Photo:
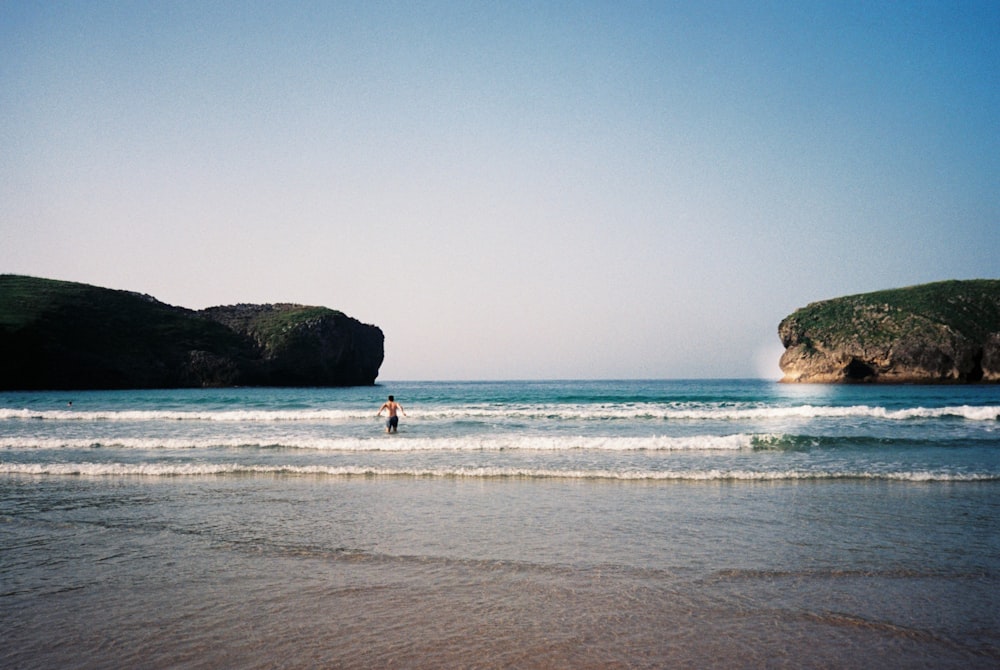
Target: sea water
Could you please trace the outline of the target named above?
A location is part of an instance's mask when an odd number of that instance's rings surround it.
[[[691,381],[405,382],[350,389],[227,389],[95,392],[0,393],[0,664],[4,667],[418,667],[900,667],[1000,667],[1000,386],[811,386],[748,380]],[[406,409],[397,434],[387,434],[376,411],[390,392]]]

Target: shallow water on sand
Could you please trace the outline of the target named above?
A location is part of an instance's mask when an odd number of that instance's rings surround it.
[[[255,477],[211,481],[130,479],[110,485],[82,479],[14,478],[3,483],[4,665],[10,667],[179,667],[258,667],[326,665],[354,667],[521,667],[706,665],[808,667],[995,667],[1000,660],[1000,623],[997,612],[998,506],[994,484],[964,484],[958,488],[906,483],[680,483],[640,485],[600,482],[281,477]],[[854,511],[834,522],[829,511],[847,505]]]

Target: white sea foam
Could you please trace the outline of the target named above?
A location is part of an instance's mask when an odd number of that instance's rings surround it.
[[[741,406],[667,405],[655,403],[598,405],[478,406],[436,407],[408,410],[409,420],[501,420],[505,419],[602,420],[752,420],[756,421],[821,418],[872,418],[888,420],[929,419],[951,417],[977,421],[1000,421],[1000,406],[975,406],[921,407],[893,410],[878,406],[856,405],[843,407],[807,405],[781,407],[767,406]],[[0,420],[144,422],[157,421],[185,421],[251,423],[308,422],[315,423],[343,423],[372,419],[373,412],[363,409],[174,411],[144,410],[109,411],[43,410],[0,408]]]
[[[116,411],[108,410],[88,411],[66,410],[39,410],[8,408],[0,408],[0,420],[91,421],[126,422],[183,421],[248,423],[301,422],[337,423],[372,417],[374,413],[369,411],[353,410],[239,410],[195,411],[129,410]]]
[[[0,474],[14,475],[83,476],[103,477],[110,476],[174,477],[178,476],[275,475],[355,477],[460,478],[483,479],[509,479],[514,478],[584,480],[651,481],[757,481],[844,480],[848,479],[923,482],[969,482],[1000,481],[999,474],[919,470],[915,471],[821,471],[799,470],[769,471],[710,469],[684,471],[614,470],[567,470],[500,467],[412,468],[395,468],[352,466],[224,464],[187,463],[148,463],[142,464],[81,462],[77,463],[0,463]]]
[[[0,450],[48,450],[71,449],[77,450],[102,448],[152,450],[160,449],[171,450],[223,448],[280,448],[352,452],[500,451],[507,450],[563,451],[570,450],[623,451],[741,450],[753,447],[759,436],[743,433],[728,435],[706,435],[675,437],[662,436],[634,437],[615,436],[607,437],[508,435],[481,435],[465,437],[433,438],[394,436],[381,436],[371,438],[296,436],[273,438],[263,441],[252,441],[242,438],[207,437],[203,438],[110,438],[106,439],[13,437],[0,438]]]

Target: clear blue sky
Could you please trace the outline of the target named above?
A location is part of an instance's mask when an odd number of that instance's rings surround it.
[[[996,2],[436,2],[6,2],[0,3],[0,270],[145,292],[167,303],[193,308],[240,302],[293,302],[330,306],[384,329],[387,351],[379,379],[777,377],[777,322],[793,310],[818,299],[937,280],[1000,276],[1000,3]]]

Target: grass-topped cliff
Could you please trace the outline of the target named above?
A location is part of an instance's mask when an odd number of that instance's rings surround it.
[[[785,318],[779,326],[779,335],[786,350],[781,359],[784,381],[846,382],[855,381],[940,383],[1000,382],[1000,280],[947,281],[843,297],[810,304]]]
[[[292,305],[242,305],[212,308],[198,312],[168,305],[145,295],[76,283],[13,275],[0,275],[0,389],[156,388],[241,385],[357,385],[374,383],[383,355],[382,331],[327,308]]]

